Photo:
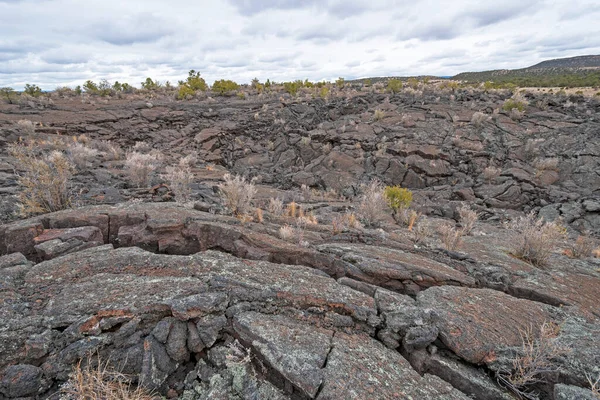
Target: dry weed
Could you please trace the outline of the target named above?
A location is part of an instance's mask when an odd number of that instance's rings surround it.
[[[491,117],[483,112],[477,111],[472,115],[471,120],[471,124],[479,128],[486,122],[490,121]]]
[[[33,122],[29,120],[20,120],[16,123],[19,129],[22,133],[29,134],[33,134],[35,131],[35,126]]]
[[[221,198],[225,206],[236,216],[247,214],[252,206],[252,201],[256,193],[256,188],[253,181],[246,181],[245,177],[237,176],[234,177],[229,174],[224,174],[224,182],[218,185]]]
[[[99,151],[103,156],[107,160],[120,160],[122,156],[122,152],[119,147],[107,140],[102,141],[94,142],[93,147]]]
[[[333,233],[336,234],[346,231],[350,228],[355,229],[362,229],[362,225],[356,216],[353,212],[347,212],[337,216],[333,218],[332,223]]]
[[[271,198],[269,199],[269,203],[266,209],[270,212],[269,213],[279,216],[283,213],[283,202],[281,199],[277,198]]]
[[[575,241],[567,251],[567,256],[574,258],[583,258],[592,257],[595,246],[595,243],[593,239],[588,236],[584,234],[585,235],[579,235]]]
[[[489,183],[496,180],[500,175],[502,171],[500,168],[497,168],[493,166],[489,166],[484,169],[483,174],[485,180]]]
[[[442,243],[445,248],[450,251],[455,251],[461,245],[462,241],[463,231],[460,229],[456,229],[455,227],[448,224],[444,224],[438,228],[438,232],[439,232]]]
[[[365,226],[374,227],[378,226],[384,215],[384,210],[388,209],[388,205],[384,195],[384,186],[380,181],[375,179],[367,185],[362,185],[363,193],[359,198],[359,202],[357,208],[357,212]]]
[[[374,112],[373,117],[374,121],[378,121],[382,120],[385,116],[385,112],[383,110],[377,109]]]
[[[127,154],[125,164],[125,169],[131,181],[139,187],[145,187],[149,185],[151,175],[161,164],[162,158],[155,154],[145,154],[135,151]]]
[[[255,213],[256,221],[259,223],[263,223],[264,221],[263,210],[259,208],[256,208]]]
[[[160,398],[154,396],[141,387],[134,387],[131,378],[110,368],[108,362],[98,359],[95,367],[90,357],[84,365],[79,361],[69,376],[69,380],[62,385],[60,389],[60,400],[106,400],[110,399],[129,400],[152,400]]]
[[[166,173],[162,175],[162,178],[166,180],[170,189],[174,194],[176,202],[183,203],[190,201],[191,195],[191,190],[190,186],[193,181],[194,177],[189,166],[180,162],[178,166],[166,166]]]
[[[544,322],[540,328],[539,333],[534,332],[534,330],[531,326],[524,331],[520,331],[522,343],[521,347],[512,359],[512,370],[508,373],[502,373],[498,375],[499,380],[517,395],[530,399],[536,398],[534,395],[526,391],[527,387],[533,384],[542,382],[545,374],[551,373],[557,371],[557,367],[554,360],[568,351],[556,343],[556,338],[560,332],[560,328],[557,324],[550,322]]]
[[[416,223],[411,231],[412,233],[412,239],[415,244],[423,243],[425,239],[431,235],[431,231],[427,222],[426,217],[422,216]]]
[[[24,216],[52,212],[68,208],[72,202],[69,192],[69,182],[75,169],[63,153],[58,151],[53,151],[46,155],[37,155],[33,147],[22,145],[13,145],[8,148],[10,154],[16,159],[15,171],[17,182],[21,190],[18,195],[19,203],[19,213]]]
[[[468,236],[472,231],[478,218],[477,212],[473,210],[467,205],[463,205],[458,209],[459,217],[462,227],[463,235]]]
[[[68,153],[72,162],[78,169],[82,170],[89,166],[92,160],[98,156],[99,152],[98,150],[89,147],[79,142],[75,142],[68,146]]]
[[[296,235],[295,230],[292,226],[288,225],[284,225],[279,228],[279,236],[282,240],[291,241]]]
[[[515,231],[516,235],[511,235],[511,240],[512,254],[517,257],[526,261],[537,267],[545,266],[558,241],[565,233],[564,228],[555,222],[546,222],[541,218],[536,218],[533,211],[525,216],[519,217],[508,224],[508,228]]]

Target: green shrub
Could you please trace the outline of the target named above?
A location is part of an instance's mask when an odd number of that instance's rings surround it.
[[[322,86],[319,92],[319,96],[324,99],[329,95],[329,88],[325,86]]]
[[[222,80],[215,81],[212,87],[212,91],[218,94],[219,95],[224,95],[230,92],[236,91],[239,89],[239,85],[235,82],[230,80],[226,80],[222,79]]]
[[[502,107],[503,110],[509,112],[516,109],[520,112],[524,112],[526,104],[522,101],[517,100],[510,98],[512,99],[507,99],[504,103]]]
[[[162,86],[158,80],[154,81],[149,76],[144,82],[140,82],[143,89],[152,91],[160,89]]]
[[[400,92],[403,86],[403,82],[399,79],[393,78],[388,80],[387,90],[392,93],[396,93]]]
[[[102,97],[106,96],[110,96],[113,92],[112,86],[106,79],[102,79],[98,85],[98,92]]]
[[[384,196],[389,206],[393,211],[394,214],[398,213],[398,211],[408,208],[411,204],[413,195],[411,191],[405,188],[398,186],[386,186],[384,190]]]
[[[14,104],[15,100],[16,100],[17,94],[12,87],[3,87],[1,88],[0,89],[0,97],[5,99],[9,104]]]
[[[196,72],[195,70],[190,70],[186,81],[184,84],[186,85],[194,91],[204,91],[208,90],[208,86],[203,78],[200,77],[200,72]]]
[[[417,89],[419,85],[419,82],[417,78],[412,77],[408,79],[407,84],[410,87],[414,89]]]
[[[195,95],[195,91],[188,86],[187,85],[183,85],[179,87],[179,88],[177,96],[177,99],[182,100],[193,97]]]
[[[335,82],[338,88],[344,88],[345,84],[345,79],[341,77],[339,77]]]
[[[295,96],[300,88],[302,88],[304,82],[296,80],[298,81],[290,82],[284,82],[284,90],[288,93],[293,96]]]
[[[99,93],[99,89],[97,84],[91,80],[87,80],[83,85],[83,89],[86,93],[91,94],[97,94]]]
[[[36,85],[26,84],[23,92],[33,97],[37,97],[41,95],[42,93],[42,91],[40,87]]]

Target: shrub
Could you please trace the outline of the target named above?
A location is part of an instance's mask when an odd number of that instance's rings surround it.
[[[40,87],[36,85],[32,84],[26,84],[24,89],[24,93],[30,96],[35,97],[39,97],[42,93],[42,91]]]
[[[393,78],[388,80],[387,88],[387,92],[388,91],[395,94],[395,93],[399,93],[402,89],[403,88],[403,84],[401,80],[399,79]]]
[[[201,72],[197,72],[194,70],[190,70],[187,79],[185,83],[188,87],[194,91],[206,91],[208,88],[208,86],[203,78],[201,78],[200,73]]]
[[[191,197],[191,191],[190,186],[193,181],[194,176],[189,165],[184,162],[182,157],[178,166],[166,166],[166,173],[162,176],[168,183],[169,188],[174,194],[176,202],[181,203],[185,203],[189,201]]]
[[[332,220],[333,233],[335,234],[340,233],[349,229],[349,228],[358,229],[362,229],[362,225],[359,221],[355,214],[350,212],[345,213],[337,216]]]
[[[367,185],[362,185],[363,193],[359,198],[359,203],[357,207],[357,212],[363,223],[367,226],[373,227],[378,226],[384,215],[384,211],[388,205],[384,195],[384,186],[380,181],[375,179]]]
[[[225,80],[221,80],[215,81],[212,87],[212,91],[218,94],[219,95],[224,95],[230,92],[236,91],[239,89],[239,85],[235,82],[230,80]]]
[[[295,96],[300,88],[302,88],[303,84],[304,83],[300,80],[296,80],[298,81],[290,82],[284,82],[284,90],[288,93],[293,96]]]
[[[341,89],[344,88],[345,84],[345,79],[341,77],[339,77],[335,82],[337,87]]]
[[[121,159],[122,153],[120,149],[114,144],[107,140],[95,142],[94,141],[93,146],[103,155],[106,160],[117,160]]]
[[[564,234],[564,228],[555,222],[544,222],[543,218],[536,218],[533,211],[525,216],[519,217],[507,225],[512,230],[517,234],[511,235],[511,240],[512,254],[517,257],[526,261],[537,267],[545,266],[557,242]]]
[[[88,399],[92,400],[109,399],[134,400],[152,400],[156,398],[152,394],[147,392],[142,387],[133,387],[131,378],[111,368],[108,363],[99,359],[94,362],[90,356],[83,367],[81,359],[69,374],[69,378],[60,388],[60,399],[65,400],[71,400]]]
[[[283,213],[283,201],[277,198],[278,199],[272,198],[270,198],[267,208],[268,211],[273,214],[279,216]]]
[[[71,144],[68,148],[69,157],[78,169],[83,169],[87,167],[92,159],[98,156],[99,152],[98,150],[88,147],[81,143],[77,142]]]
[[[399,211],[406,209],[411,206],[413,195],[411,191],[405,188],[398,186],[387,186],[384,190],[384,196],[387,203],[392,210],[393,214],[396,216]]]
[[[476,222],[478,219],[478,214],[467,205],[464,205],[458,209],[459,219],[461,223],[464,236],[465,235],[469,235],[472,231]]]
[[[575,241],[567,251],[567,255],[573,258],[584,258],[591,257],[595,248],[595,244],[593,239],[586,235],[579,235]]]
[[[224,176],[224,183],[219,184],[219,192],[224,204],[234,215],[239,216],[246,215],[252,206],[252,200],[257,191],[253,181],[248,182],[244,177],[238,176],[232,177],[229,173]]]
[[[472,124],[477,127],[481,127],[484,123],[489,121],[491,118],[490,116],[482,112],[478,111],[473,114],[471,118],[471,124]]]
[[[522,343],[521,348],[516,352],[512,358],[512,368],[510,372],[503,371],[498,374],[499,380],[520,397],[531,398],[526,390],[529,385],[542,382],[543,375],[559,370],[555,360],[568,350],[558,345],[555,339],[558,335],[560,330],[559,326],[554,323],[544,322],[540,328],[539,333],[535,332],[532,327],[520,332]]]
[[[296,235],[295,229],[292,226],[288,225],[284,225],[279,228],[279,237],[283,240],[289,241],[293,239]]]
[[[179,87],[177,95],[177,99],[181,100],[192,99],[196,92],[188,86],[187,85],[183,85]]]
[[[483,173],[484,179],[490,183],[496,180],[500,175],[502,171],[500,168],[497,168],[493,166],[489,166],[484,169]]]
[[[19,205],[19,211],[22,216],[26,216],[56,211],[68,208],[71,202],[69,191],[69,183],[73,173],[73,167],[62,152],[54,151],[46,155],[38,156],[32,146],[18,145],[10,145],[9,152],[16,160],[16,169],[23,172],[16,173],[17,183],[21,190],[18,195]]]
[[[125,162],[125,170],[132,182],[139,187],[145,187],[149,185],[151,175],[161,164],[161,158],[156,154],[145,154],[135,151],[134,151],[127,154]]]
[[[385,116],[385,112],[379,109],[376,109],[374,112],[373,119],[376,121],[382,120]]]
[[[328,97],[329,93],[329,88],[325,86],[324,86],[320,88],[319,93],[319,97],[326,99]]]
[[[438,230],[443,245],[447,250],[454,251],[459,247],[462,242],[463,231],[462,230],[448,224],[444,224],[438,228]]]
[[[35,131],[35,126],[32,121],[26,120],[20,120],[16,123],[20,131],[26,134],[33,134]]]
[[[412,239],[416,244],[422,243],[425,239],[431,235],[430,229],[426,220],[426,217],[422,216],[421,218],[416,221],[414,226],[411,231],[413,236]]]
[[[520,112],[524,112],[526,105],[524,101],[512,98],[510,98],[505,101],[502,107],[503,110],[509,112],[513,110],[516,110]]]
[[[0,89],[0,98],[4,98],[9,104],[15,104],[15,102],[17,98],[17,94],[13,88],[9,87],[3,87],[1,88]]]
[[[141,82],[141,85],[143,89],[151,91],[155,91],[161,88],[162,84],[157,80],[155,81],[153,80],[149,77],[147,77],[145,81]]]
[[[88,80],[84,83],[83,88],[83,89],[86,93],[91,94],[97,94],[99,93],[99,89],[97,84],[90,80]]]

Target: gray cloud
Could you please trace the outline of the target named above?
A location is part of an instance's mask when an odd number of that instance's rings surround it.
[[[467,70],[526,67],[548,58],[600,53],[600,36],[595,28],[600,11],[597,1],[579,0],[567,4],[550,0],[483,2],[472,0],[454,0],[451,7],[442,0],[419,2],[404,0],[218,0],[210,2],[196,2],[189,0],[88,0],[83,4],[74,0],[0,0],[0,86],[22,87],[23,83],[36,83],[47,89],[66,84],[81,84],[84,80],[105,78],[138,85],[147,77],[175,82],[185,77],[189,68],[199,70],[208,82],[225,78],[247,83],[251,78],[283,80],[306,78],[313,80],[392,75],[453,74]]]

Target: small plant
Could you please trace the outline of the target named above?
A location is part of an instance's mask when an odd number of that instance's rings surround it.
[[[8,149],[9,153],[16,159],[15,173],[17,177],[17,182],[21,190],[18,195],[19,205],[19,213],[23,216],[27,216],[57,211],[68,208],[72,202],[69,192],[69,183],[73,173],[73,166],[61,151],[53,151],[46,155],[37,155],[35,150],[32,146],[18,145],[11,145]]]
[[[338,88],[343,89],[345,85],[345,79],[341,77],[339,77],[335,82],[335,83]]]
[[[114,144],[107,140],[95,142],[91,145],[101,153],[106,160],[117,160],[121,159],[122,155],[122,150]]]
[[[543,382],[543,375],[559,370],[554,360],[568,351],[557,344],[556,339],[560,331],[560,327],[556,324],[551,322],[544,322],[540,328],[539,333],[535,332],[531,325],[526,331],[520,331],[522,343],[521,347],[516,353],[512,359],[512,368],[510,372],[499,372],[498,379],[517,395],[530,399],[534,397],[527,391],[527,387],[539,382]]]
[[[541,218],[536,218],[533,211],[525,216],[519,217],[507,225],[512,230],[517,234],[511,236],[512,254],[516,257],[524,260],[537,267],[545,266],[559,239],[564,236],[565,232],[563,228],[556,222],[546,222]]]
[[[191,171],[191,167],[189,165],[188,161],[185,157],[179,160],[178,166],[166,166],[166,173],[162,176],[168,183],[169,188],[174,194],[176,202],[181,203],[185,203],[189,201],[191,197],[191,191],[190,186],[194,179],[194,175]]]
[[[483,174],[485,180],[489,183],[496,180],[500,175],[502,171],[500,168],[497,168],[493,166],[489,166],[484,169]]]
[[[324,86],[319,89],[319,97],[323,99],[326,99],[329,95],[329,88],[325,86]]]
[[[357,212],[365,226],[374,227],[378,226],[384,215],[384,211],[388,206],[384,193],[384,185],[377,179],[371,181],[368,185],[363,185],[362,188],[363,193],[359,198],[359,203],[357,207]]]
[[[26,134],[31,134],[35,133],[35,126],[33,122],[28,120],[20,120],[16,123],[20,131]]]
[[[477,111],[472,115],[471,120],[471,124],[479,128],[483,126],[484,123],[489,121],[491,118],[490,116],[482,112]]]
[[[283,201],[277,198],[270,198],[267,208],[268,212],[272,214],[279,216],[283,213]]]
[[[595,244],[593,239],[586,235],[579,235],[575,241],[570,248],[565,251],[568,256],[576,259],[591,257],[595,248]]]
[[[279,237],[283,240],[289,241],[293,239],[296,235],[295,230],[292,226],[288,225],[285,225],[280,227],[279,232]]]
[[[256,192],[256,188],[253,181],[246,181],[245,177],[237,176],[234,177],[229,174],[224,174],[224,183],[219,184],[219,192],[225,206],[236,216],[241,216],[248,213],[252,206],[252,201]]]
[[[398,186],[387,186],[384,190],[384,196],[386,201],[388,205],[392,210],[395,219],[400,215],[398,214],[409,208],[412,202],[413,195],[411,191],[405,188]]]
[[[77,168],[81,170],[85,169],[89,165],[91,160],[98,156],[99,152],[98,150],[89,147],[79,142],[75,142],[68,146],[68,153],[72,162]]]
[[[135,151],[134,151],[127,154],[125,162],[125,169],[131,181],[139,187],[146,187],[149,183],[151,174],[161,165],[162,159],[156,154],[145,154]]]
[[[387,88],[387,92],[388,91],[392,93],[398,93],[402,90],[403,86],[402,81],[399,79],[393,78],[388,80]]]
[[[415,244],[419,244],[424,242],[425,238],[430,237],[431,233],[430,229],[426,220],[426,217],[422,216],[416,222],[411,231],[413,236],[412,235],[412,239]]]
[[[9,104],[15,104],[17,98],[17,94],[15,90],[13,88],[9,87],[4,87],[0,88],[0,98],[2,98],[6,100]]]
[[[80,360],[69,375],[69,379],[60,387],[60,400],[73,400],[88,399],[92,400],[109,399],[134,400],[152,400],[157,398],[139,386],[135,387],[132,382],[132,378],[111,368],[108,363],[99,359],[94,362],[89,356],[84,366],[82,361]]]
[[[363,229],[362,225],[354,213],[350,212],[345,213],[337,216],[333,218],[332,223],[333,233],[336,234],[346,231],[350,228],[355,229]]]
[[[444,224],[438,228],[438,230],[442,243],[445,248],[450,251],[455,251],[461,245],[462,241],[463,232],[462,230],[448,224]]]
[[[478,218],[477,212],[473,210],[467,205],[464,205],[458,209],[459,219],[461,223],[464,236],[465,235],[469,235],[472,231]]]
[[[379,121],[383,119],[385,116],[385,112],[379,109],[377,109],[374,111],[373,118],[375,121]]]
[[[301,209],[299,208],[297,203],[293,201],[287,205],[287,209],[286,213],[293,218],[300,216]]]
[[[502,107],[503,111],[509,112],[513,110],[516,110],[520,112],[524,112],[525,110],[526,104],[523,100],[516,98],[510,98],[505,101]]]

